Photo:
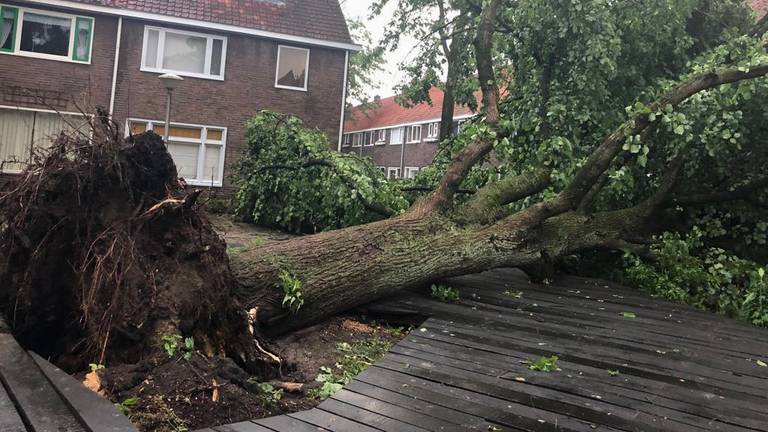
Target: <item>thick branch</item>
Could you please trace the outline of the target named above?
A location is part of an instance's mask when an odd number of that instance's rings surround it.
[[[641,134],[652,125],[647,115],[638,115],[626,122],[605,138],[603,142],[595,149],[585,164],[579,171],[572,182],[556,197],[533,206],[508,218],[503,223],[513,225],[526,225],[542,221],[550,217],[575,209],[589,193],[620,152],[627,137]],[[729,69],[698,75],[679,85],[650,105],[651,112],[655,112],[668,105],[675,106],[699,92],[725,84],[761,77],[768,73],[768,64],[762,64],[745,71],[734,69]]]
[[[492,60],[492,38],[499,7],[501,0],[492,0],[482,11],[476,37],[473,43],[475,48],[475,54],[480,85],[483,95],[483,109],[485,113],[485,123],[491,130],[495,130],[499,117],[498,101],[499,97],[499,91],[495,79]],[[411,215],[417,217],[435,211],[442,210],[452,198],[456,190],[472,167],[493,149],[493,140],[485,137],[479,137],[456,156],[449,166],[434,192],[417,202],[411,210]]]
[[[731,190],[697,194],[685,196],[675,197],[668,199],[663,203],[665,207],[706,205],[709,204],[741,200],[749,201],[754,199],[756,193],[768,189],[768,177],[762,177]]]
[[[505,216],[507,212],[504,206],[540,192],[551,184],[551,170],[545,169],[541,169],[513,177],[508,177],[489,184],[479,190],[459,212],[455,219],[462,223],[474,223],[485,224],[493,222]]]

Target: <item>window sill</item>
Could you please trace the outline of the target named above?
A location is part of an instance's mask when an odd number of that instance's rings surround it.
[[[0,54],[30,58],[45,60],[49,60],[67,63],[77,64],[84,65],[90,65],[91,61],[86,62],[73,60],[69,57],[60,56],[37,53],[28,52],[22,51],[16,51],[12,52],[10,51],[0,50]]]
[[[389,143],[389,145],[402,145],[403,143],[401,142],[399,143]]]
[[[214,187],[221,188],[223,183],[219,182],[215,182],[200,180],[188,179],[184,179],[187,185],[193,186],[197,186]]]
[[[294,87],[286,86],[275,84],[275,88],[280,89],[297,91],[308,92],[308,90],[305,86],[305,88]]]
[[[192,78],[196,78],[209,80],[216,81],[225,81],[224,76],[216,76],[186,72],[164,69],[150,68],[141,66],[140,70],[143,72],[158,74],[173,74],[184,77]]]
[[[384,145],[387,143],[384,141],[378,141],[374,144],[378,146]]]
[[[423,141],[409,141],[405,144],[418,144],[422,142]]]
[[[437,142],[438,140],[438,138],[436,137],[430,137],[426,139],[425,138],[424,142]]]

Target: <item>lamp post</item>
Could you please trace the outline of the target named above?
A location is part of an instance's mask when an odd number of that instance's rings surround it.
[[[164,74],[159,76],[159,78],[167,90],[167,102],[165,123],[164,132],[164,141],[167,147],[169,137],[172,96],[173,90],[179,86],[183,80],[180,76],[173,74]]]

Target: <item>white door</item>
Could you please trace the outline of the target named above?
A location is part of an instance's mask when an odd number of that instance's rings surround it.
[[[19,173],[31,157],[33,148],[44,148],[50,146],[53,140],[63,131],[70,134],[87,133],[89,125],[82,115],[61,114],[10,109],[0,109],[0,171],[8,173]]]

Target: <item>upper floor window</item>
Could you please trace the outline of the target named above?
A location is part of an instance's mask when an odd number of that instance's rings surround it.
[[[461,133],[467,120],[459,120],[457,123],[457,134]]]
[[[403,142],[403,133],[404,129],[402,127],[398,128],[395,128],[391,130],[390,139],[390,144],[395,145],[404,143]]]
[[[438,122],[434,122],[436,123],[430,123],[428,127],[428,131],[427,138],[434,139],[438,137],[440,128],[440,123]]]
[[[91,55],[93,26],[94,22],[93,18],[12,6],[0,5],[0,52],[39,58],[85,63],[90,63]]]
[[[344,134],[343,145],[343,146],[348,147],[351,145],[352,141],[352,134]]]
[[[385,129],[378,130],[376,144],[379,145],[384,144],[386,140],[386,129]]]
[[[277,66],[275,82],[275,87],[280,88],[307,91],[309,59],[310,51],[309,49],[285,46],[278,46]]]
[[[359,147],[362,145],[363,137],[364,133],[357,133],[353,134],[352,146],[355,147]]]
[[[421,125],[415,125],[408,128],[407,141],[409,143],[417,143],[421,141],[421,137],[422,133]]]
[[[185,76],[212,79],[223,80],[226,51],[227,38],[199,33],[146,26],[145,30],[141,71],[161,73],[174,73]]]
[[[420,168],[418,167],[405,167],[405,174],[404,178],[411,179],[416,177],[420,170]]]

